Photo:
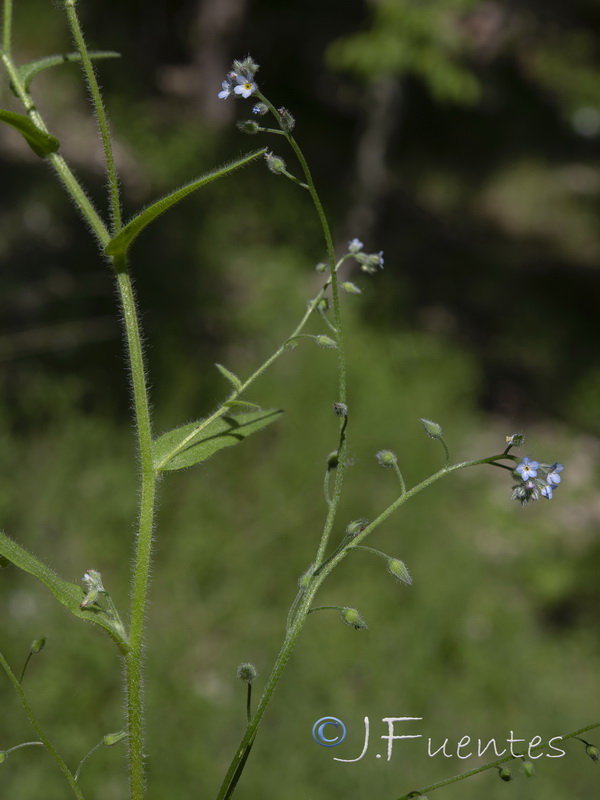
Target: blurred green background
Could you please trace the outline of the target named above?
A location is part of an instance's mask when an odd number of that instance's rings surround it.
[[[415,582],[410,589],[392,581],[380,560],[358,553],[333,574],[319,601],[359,607],[370,628],[356,633],[326,611],[310,618],[273,700],[238,791],[239,798],[389,798],[476,766],[477,759],[428,758],[426,746],[463,738],[552,737],[600,719],[598,680],[600,377],[598,346],[600,151],[600,5],[590,0],[567,3],[379,0],[323,3],[232,0],[140,3],[106,0],[78,4],[90,47],[119,50],[123,58],[99,66],[113,127],[127,213],[222,162],[266,143],[295,166],[279,140],[245,137],[233,126],[251,104],[215,98],[232,58],[250,54],[260,63],[259,86],[276,105],[290,108],[333,226],[340,253],[354,235],[385,256],[385,270],[373,279],[349,272],[364,294],[343,299],[349,355],[350,461],[336,538],[351,519],[376,516],[397,494],[393,474],[378,467],[373,454],[383,446],[396,450],[409,485],[438,468],[443,455],[417,423],[422,415],[442,423],[454,460],[490,455],[516,430],[528,433],[523,455],[567,465],[555,500],[521,508],[511,501],[509,474],[484,468],[455,475],[412,501],[374,535],[370,544],[406,561]],[[327,454],[337,442],[335,355],[305,341],[267,373],[247,399],[287,410],[282,422],[200,468],[168,476],[162,482],[147,640],[148,798],[214,796],[244,729],[244,688],[235,678],[236,665],[249,659],[258,667],[257,695],[276,655],[295,584],[313,558],[325,513],[321,482]],[[59,186],[12,129],[0,128],[2,293],[1,308],[0,502],[2,527],[71,581],[96,567],[120,608],[126,608],[137,502],[135,449],[116,300],[109,271]],[[296,187],[256,165],[191,197],[151,227],[134,247],[132,269],[142,310],[157,432],[207,414],[228,391],[214,361],[246,377],[286,337],[320,284],[313,267],[325,254],[309,199]],[[9,568],[0,572],[1,650],[18,671],[32,639],[48,635],[48,647],[29,667],[26,690],[47,731],[72,766],[104,735],[121,727],[123,690],[116,651],[99,632],[68,616],[34,580]],[[99,208],[106,209],[102,156],[77,66],[64,66],[35,78],[34,99]],[[434,794],[448,798],[586,798],[598,795],[598,768],[573,741],[564,759],[539,759],[533,781],[517,773],[508,786],[490,772]],[[15,51],[21,61],[72,49],[59,4],[40,0],[15,2]],[[0,798],[62,800],[68,789],[41,748],[14,752],[1,767]],[[88,798],[127,798],[124,748],[98,752],[83,769],[82,786]],[[5,678],[0,680],[0,749],[33,738],[27,720]],[[425,739],[397,743],[391,762],[375,758],[389,716],[424,717],[397,733],[421,733]],[[331,714],[346,721],[349,740],[334,750],[317,747],[310,736],[314,720]],[[359,755],[367,715],[371,724],[371,748],[357,764],[332,761]],[[20,110],[4,82],[2,106]]]

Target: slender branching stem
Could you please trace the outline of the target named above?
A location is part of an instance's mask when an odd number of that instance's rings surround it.
[[[485,771],[496,768],[519,757],[511,754],[489,763],[422,788],[408,792],[397,800],[410,800],[410,798],[418,798],[450,784],[459,782]],[[579,734],[600,727],[600,723],[594,723],[589,725],[571,733],[565,734],[558,738],[562,741],[573,738],[577,738]],[[547,748],[556,737],[529,749],[530,754],[540,752]]]
[[[112,221],[112,232],[114,236],[121,229],[121,206],[118,177],[114,157],[108,120],[95,72],[75,8],[76,0],[65,0],[66,13],[74,40],[81,59],[84,74],[96,115],[105,156]]]
[[[21,703],[30,722],[41,742],[55,761],[67,780],[75,796],[79,800],[84,800],[84,796],[76,782],[75,778],[58,752],[43,731],[32,709],[21,685],[1,652],[0,654],[0,665],[3,669],[18,695]]]

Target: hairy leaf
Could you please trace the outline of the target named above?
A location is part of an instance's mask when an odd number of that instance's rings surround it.
[[[114,628],[110,619],[106,613],[97,606],[90,606],[83,610],[80,605],[86,595],[81,586],[65,581],[58,577],[53,570],[12,539],[0,531],[0,556],[6,559],[15,566],[39,579],[52,593],[55,597],[77,617],[96,624],[104,628],[119,647],[122,652],[126,653],[128,649],[128,643]]]
[[[31,148],[39,157],[43,158],[55,152],[59,149],[60,144],[58,139],[50,134],[41,130],[26,116],[9,111],[4,109],[0,109],[0,120],[10,125],[18,131],[25,139]]]
[[[179,470],[202,462],[223,448],[238,444],[250,435],[264,428],[279,418],[283,411],[272,409],[225,415],[206,425],[202,420],[187,424],[167,432],[154,441],[153,451],[155,468],[160,471]]]
[[[20,66],[18,72],[26,90],[28,90],[31,82],[35,76],[44,70],[62,64],[81,61],[80,53],[74,52],[69,53],[50,56],[39,59]],[[90,51],[89,55],[92,60],[106,59],[111,58],[120,58],[120,54],[113,51]]]
[[[236,169],[242,167],[266,153],[266,147],[248,155],[221,168],[208,173],[164,197],[145,209],[136,216],[115,235],[105,248],[105,253],[110,256],[117,256],[125,254],[133,241],[149,223],[173,205],[186,197],[201,187],[219,178],[226,176]]]

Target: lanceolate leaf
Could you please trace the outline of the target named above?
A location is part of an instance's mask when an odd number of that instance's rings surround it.
[[[221,449],[238,444],[249,435],[262,429],[279,418],[283,411],[271,409],[224,415],[206,426],[202,420],[181,426],[162,435],[154,443],[154,463],[157,470],[164,471],[177,470],[192,466],[205,460]]]
[[[230,408],[237,408],[249,410],[252,409],[261,410],[261,406],[257,404],[251,402],[234,399],[223,402],[223,406]]]
[[[236,391],[240,390],[242,386],[241,380],[233,373],[221,364],[217,363],[215,365],[220,372],[233,386]]]
[[[105,249],[105,253],[110,256],[117,256],[125,254],[133,241],[149,223],[173,205],[203,186],[217,179],[228,175],[233,171],[247,164],[261,156],[266,152],[266,147],[248,155],[237,161],[232,162],[197,179],[164,197],[145,209],[132,219],[108,244]]]
[[[39,156],[43,158],[58,150],[60,144],[58,139],[50,134],[43,131],[36,127],[29,117],[6,110],[0,108],[0,120],[10,125],[18,131],[25,139],[33,151]]]
[[[18,72],[26,90],[35,76],[46,69],[66,63],[77,62],[81,60],[80,54],[76,52],[50,56],[22,65],[18,68]],[[115,58],[119,58],[120,54],[113,51],[90,51],[89,54],[92,60]]]
[[[19,568],[37,578],[51,591],[53,595],[77,617],[97,624],[106,630],[124,654],[128,652],[128,644],[125,639],[116,632],[108,615],[97,606],[91,606],[85,609],[81,609],[80,605],[85,596],[85,592],[79,585],[62,580],[44,563],[0,531],[0,555]]]

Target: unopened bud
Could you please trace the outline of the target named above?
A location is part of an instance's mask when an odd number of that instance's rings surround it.
[[[425,418],[421,418],[420,421],[424,428],[427,435],[432,438],[437,439],[442,438],[443,433],[441,426],[437,423],[431,420]]]
[[[357,285],[350,281],[346,281],[341,283],[341,288],[347,293],[357,295],[362,293],[362,291]]]
[[[348,410],[346,404],[339,402],[335,402],[337,403],[333,403],[333,410],[336,415],[342,417],[347,417]]]
[[[264,116],[268,112],[268,108],[266,104],[261,101],[253,106],[252,111],[255,114],[259,116]]]
[[[585,749],[586,755],[594,761],[600,761],[600,752],[598,748],[594,745],[588,744]]]
[[[314,572],[314,563],[310,565],[310,566],[306,572],[302,574],[298,580],[298,584],[299,588],[306,588]]]
[[[93,604],[98,598],[99,594],[105,592],[102,582],[102,574],[95,570],[88,570],[84,575],[82,581],[84,584],[86,591],[86,595],[84,599],[80,604],[80,608],[86,608]]]
[[[251,663],[247,662],[248,663],[243,663],[238,666],[236,674],[237,678],[249,684],[253,682],[258,676],[258,672],[255,666]]]
[[[327,272],[329,269],[329,265],[323,262],[319,262],[316,266],[315,268],[317,272],[321,274]]]
[[[369,628],[366,623],[362,618],[357,609],[346,607],[341,610],[341,619],[348,625],[355,628],[357,630]]]
[[[506,441],[507,445],[517,447],[523,445],[525,441],[525,435],[521,433],[516,433],[510,436],[506,436]]]
[[[336,469],[339,463],[339,454],[337,450],[329,453],[327,459],[327,467],[328,471]]]
[[[33,654],[37,654],[41,652],[44,648],[47,640],[45,636],[41,638],[33,641],[30,646],[30,652]]]
[[[508,782],[512,780],[512,775],[509,769],[505,767],[503,767],[498,769],[498,772],[499,776],[503,781]]]
[[[403,561],[395,558],[388,558],[387,563],[387,569],[390,574],[402,582],[412,586],[412,579],[408,570]]]
[[[277,110],[280,116],[279,120],[282,129],[288,133],[292,131],[295,126],[295,119],[289,111],[285,108],[281,108]]]
[[[389,450],[381,450],[375,455],[380,465],[388,467],[391,467],[397,464],[397,457],[395,453]]]
[[[521,770],[527,777],[531,777],[535,776],[535,770],[534,766],[532,762],[528,760],[523,760]]]
[[[127,735],[126,731],[123,730],[118,732],[106,734],[103,738],[103,746],[110,747],[114,746],[123,740]]]
[[[242,132],[248,134],[257,134],[261,129],[259,125],[255,121],[251,120],[246,120],[242,121],[238,121],[235,126]]]
[[[316,342],[320,347],[328,349],[337,349],[337,343],[330,337],[323,334],[314,336]]]
[[[280,157],[275,155],[271,152],[267,152],[265,155],[265,160],[266,160],[268,169],[275,174],[281,174],[286,171],[286,166],[284,160]]]
[[[365,518],[360,518],[349,523],[346,528],[346,536],[353,538],[363,531],[369,524],[369,520]]]

